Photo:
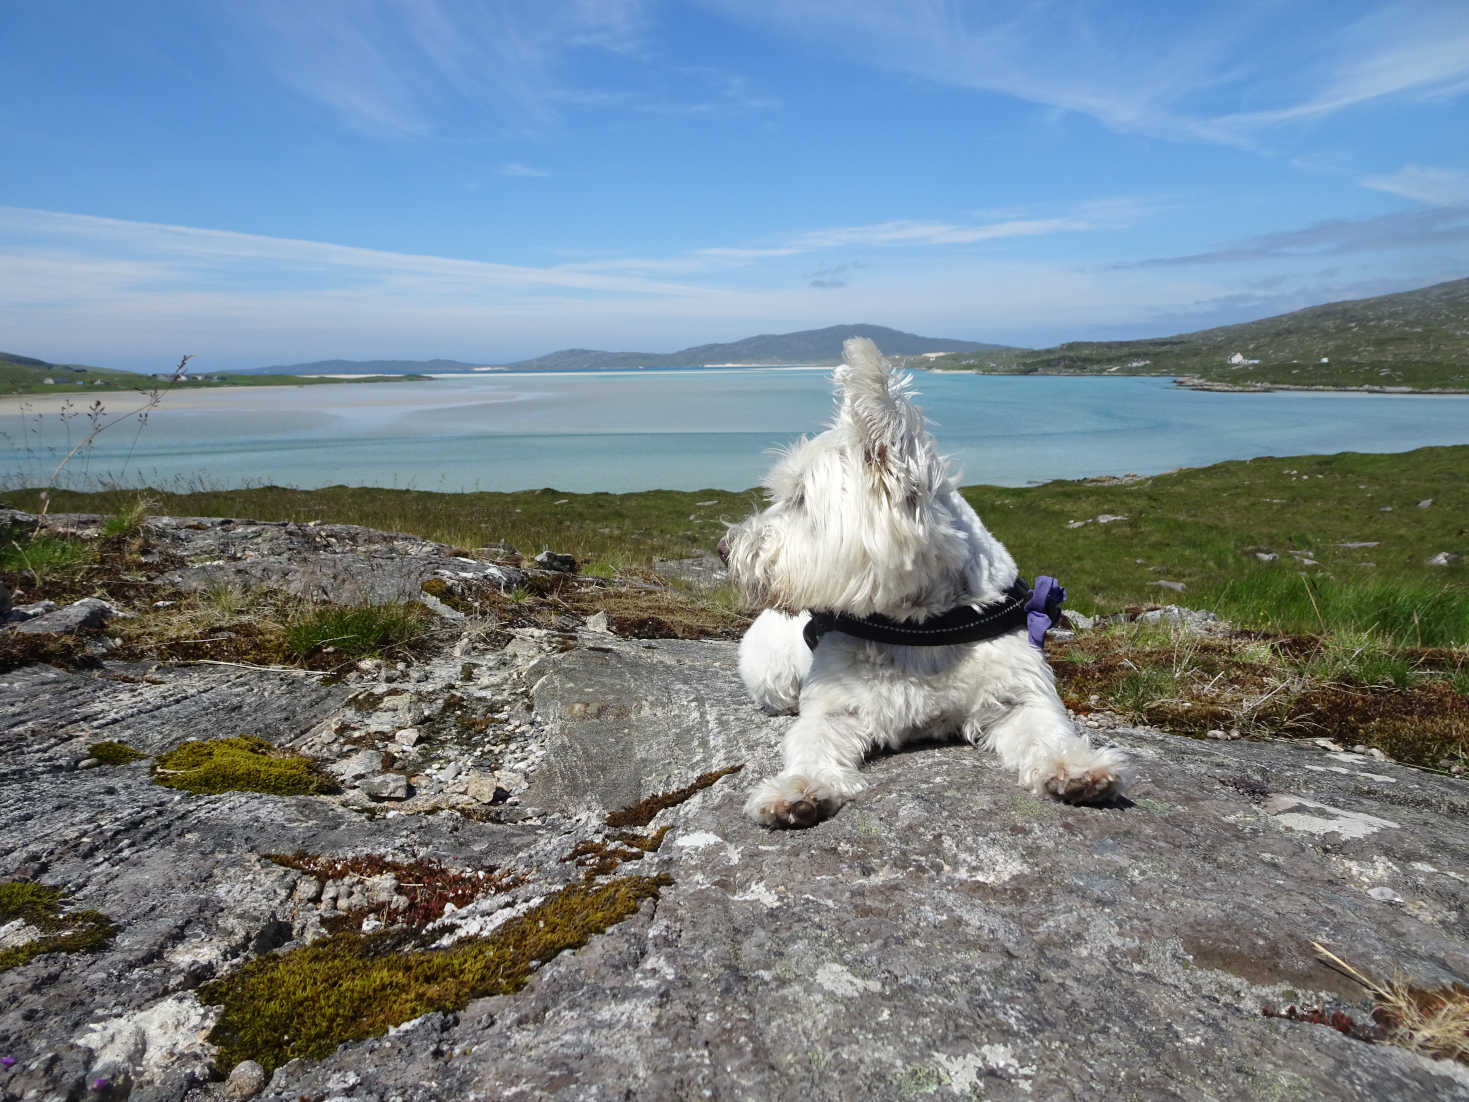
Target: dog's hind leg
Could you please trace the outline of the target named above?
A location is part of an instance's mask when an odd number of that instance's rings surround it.
[[[996,753],[1004,766],[1016,772],[1021,783],[1037,794],[1046,793],[1065,802],[1079,804],[1107,803],[1119,796],[1125,780],[1126,760],[1120,750],[1094,747],[1076,731],[1062,703],[1053,691],[1026,691],[1001,713],[972,718],[964,725],[964,734],[971,742],[979,742]]]
[[[807,827],[834,814],[845,801],[865,787],[858,770],[872,741],[858,716],[849,712],[828,714],[805,710],[787,733],[783,742],[784,771],[759,783],[745,803],[746,814],[763,825],[775,827]]]

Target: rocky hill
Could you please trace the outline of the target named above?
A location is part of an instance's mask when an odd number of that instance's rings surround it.
[[[704,344],[669,353],[616,352],[588,349],[564,349],[531,359],[499,365],[506,369],[530,371],[587,371],[693,367],[715,364],[840,364],[843,340],[853,336],[870,336],[889,355],[921,355],[925,353],[971,353],[1005,347],[977,342],[925,337],[879,326],[855,324],[782,334],[752,336],[735,342]],[[449,360],[413,361],[330,361],[260,368],[261,372],[296,374],[323,373],[436,373],[484,370],[473,365]]]
[[[977,749],[936,743],[869,762],[869,788],[833,819],[805,832],[765,832],[739,812],[745,789],[775,765],[785,720],[763,716],[742,696],[731,638],[688,638],[664,617],[630,613],[609,584],[488,548],[475,552],[348,526],[153,517],[130,538],[125,607],[45,610],[21,592],[0,637],[0,735],[8,778],[0,805],[0,1094],[6,1099],[449,1099],[888,1098],[1469,1099],[1469,1068],[1386,1044],[1359,984],[1325,965],[1310,944],[1319,940],[1369,973],[1437,987],[1469,973],[1469,782],[1308,743],[1194,740],[1091,715],[1091,736],[1124,746],[1138,767],[1129,802],[1107,809],[1069,807],[1028,795]],[[315,650],[321,669],[263,661],[226,648],[271,625],[239,617],[228,630],[195,631],[151,658],[136,649],[151,620],[236,602],[246,589],[369,607],[415,598],[434,618],[396,657],[341,661],[341,636]],[[99,517],[51,517],[51,530],[105,543]],[[526,592],[556,594],[551,620],[519,620]],[[6,511],[0,530],[30,531],[36,518]]]
[[[1251,322],[1156,339],[1108,342],[1074,342],[1043,350],[947,357],[936,367],[1022,374],[1146,374],[1183,376],[1212,388],[1246,388],[1280,386],[1367,387],[1385,389],[1469,389],[1469,278],[1407,292],[1328,304]]]

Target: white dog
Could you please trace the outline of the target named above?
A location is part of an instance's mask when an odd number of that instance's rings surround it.
[[[910,398],[909,377],[893,374],[870,340],[853,338],[844,344],[845,361],[835,375],[842,404],[830,430],[792,445],[766,477],[770,507],[730,529],[720,546],[734,584],[753,606],[766,607],[741,641],[740,676],[757,703],[770,712],[800,712],[783,742],[784,770],[756,786],[745,807],[749,815],[764,825],[805,827],[829,816],[864,786],[858,769],[869,751],[953,733],[992,749],[1029,789],[1075,803],[1109,802],[1121,791],[1125,759],[1116,749],[1094,749],[1074,729],[1040,650],[1027,639],[1015,561],[962,498]],[[980,642],[948,642],[950,628],[987,621],[1006,630]]]

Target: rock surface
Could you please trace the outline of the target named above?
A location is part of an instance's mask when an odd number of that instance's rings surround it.
[[[937,743],[870,761],[867,789],[833,819],[807,831],[765,832],[740,813],[746,788],[775,765],[785,720],[765,716],[742,696],[732,642],[626,639],[603,632],[520,629],[491,639],[469,622],[408,672],[371,662],[339,679],[300,671],[113,663],[74,672],[34,664],[0,675],[0,741],[8,770],[0,805],[0,878],[38,878],[118,923],[112,944],[94,955],[44,955],[0,975],[0,1093],[7,1099],[80,1099],[103,1076],[111,1097],[158,1100],[238,1098],[204,1037],[219,1010],[198,1000],[199,985],[260,954],[318,939],[332,915],[402,897],[392,876],[326,880],[267,860],[265,854],[375,855],[523,871],[522,902],[578,876],[559,856],[602,831],[604,814],[735,764],[747,765],[654,818],[667,837],[631,871],[671,877],[661,896],[581,949],[543,961],[526,989],[422,1017],[313,1061],[283,1064],[254,1096],[263,1099],[940,1098],[1469,1099],[1469,1069],[1261,1014],[1264,1004],[1337,1007],[1365,1022],[1363,992],[1312,954],[1317,939],[1375,976],[1398,972],[1430,986],[1469,976],[1469,782],[1301,743],[1201,740],[1099,722],[1092,736],[1126,746],[1138,769],[1126,808],[1068,808],[1022,791],[980,750]],[[179,585],[248,570],[253,584],[345,587],[391,600],[441,567],[485,578],[508,567],[465,561],[406,537],[332,531],[333,550],[299,529],[205,521],[189,535],[261,553],[178,570]],[[111,738],[153,755],[201,735],[251,733],[327,760],[342,789],[328,796],[191,795],[151,784],[149,761],[76,770],[92,742]],[[469,935],[497,921],[488,899],[446,915],[446,937]],[[403,799],[371,796],[383,776],[403,781]]]

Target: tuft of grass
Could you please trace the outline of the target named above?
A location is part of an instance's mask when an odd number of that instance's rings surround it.
[[[1311,944],[1319,956],[1359,984],[1373,996],[1373,1018],[1384,1030],[1389,1042],[1426,1056],[1469,1064],[1469,986],[1459,982],[1432,990],[1411,985],[1398,976],[1386,982],[1371,978],[1316,941]]]
[[[231,791],[248,791],[282,795],[315,794],[333,790],[334,785],[311,758],[278,749],[265,740],[254,736],[240,736],[206,741],[188,741],[155,759],[152,780],[160,785],[200,794],[216,794]]]
[[[120,741],[106,740],[93,743],[88,748],[88,755],[107,765],[122,765],[146,758],[147,755]]]
[[[102,526],[102,534],[107,537],[130,539],[141,534],[148,514],[157,504],[156,500],[147,495],[140,494],[131,501],[117,506],[104,520]]]
[[[405,949],[402,934],[339,933],[297,949],[256,959],[234,973],[199,988],[201,1001],[223,1007],[208,1040],[219,1047],[218,1066],[226,1069],[245,1059],[254,1059],[270,1072],[292,1058],[321,1059],[342,1043],[381,1034],[394,1025],[429,1012],[458,1010],[474,998],[514,993],[524,986],[536,968],[567,949],[575,949],[637,912],[644,900],[656,898],[670,879],[659,877],[624,877],[601,884],[583,880],[563,888],[523,914],[509,920],[487,937],[463,940],[443,949]]]
[[[287,653],[300,659],[324,653],[332,653],[350,659],[372,656],[412,643],[423,636],[428,625],[429,614],[418,603],[392,603],[383,605],[317,606],[305,610],[285,626],[285,645]]]
[[[66,952],[95,952],[105,947],[116,933],[116,924],[95,909],[63,913],[64,895],[60,888],[29,881],[0,882],[0,925],[19,919],[42,935],[23,944],[0,949],[0,972],[22,965],[43,954]]]
[[[0,571],[29,576],[33,585],[38,588],[44,587],[50,582],[75,575],[94,562],[97,556],[95,548],[83,540],[45,533],[38,533],[25,540],[13,539],[0,549]]]

